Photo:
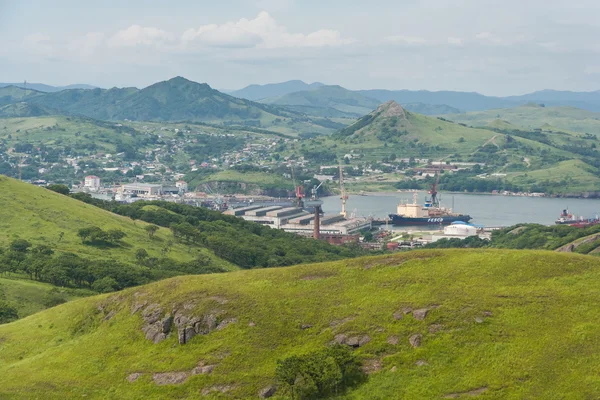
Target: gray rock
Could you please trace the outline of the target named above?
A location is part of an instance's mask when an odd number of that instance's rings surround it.
[[[216,315],[212,314],[208,314],[203,317],[200,321],[194,324],[194,328],[198,334],[207,334],[211,332],[217,328],[217,319]]]
[[[157,333],[152,339],[153,343],[156,344],[160,343],[161,342],[167,338],[167,335],[163,333]]]
[[[429,309],[428,308],[424,308],[422,309],[418,309],[413,311],[413,315],[415,319],[420,320],[424,320],[427,315],[429,311]]]
[[[393,316],[395,320],[402,320],[403,316],[403,312],[399,311],[393,313]]]
[[[309,329],[313,327],[313,325],[309,324],[302,324],[301,327],[302,331],[303,330]]]
[[[171,316],[166,316],[161,322],[160,320],[161,329],[164,334],[168,334],[170,332],[173,320],[173,317]]]
[[[336,334],[334,338],[334,342],[340,344],[346,344],[347,339],[347,335],[343,334]]]
[[[164,373],[157,373],[153,374],[153,380],[156,385],[168,385],[181,384],[185,382],[188,378],[189,374],[186,372],[166,372]]]
[[[277,390],[277,388],[275,385],[271,385],[259,391],[259,398],[264,399],[270,398],[270,397],[274,396]]]
[[[184,329],[184,333],[185,339],[184,343],[188,343],[195,335],[196,337],[196,333],[193,327],[189,326]]]
[[[415,364],[415,365],[421,367],[421,366],[430,365],[425,360],[417,360]]]
[[[142,373],[132,373],[125,379],[131,383],[135,382],[135,381],[143,375]]]
[[[254,327],[257,325],[252,321],[251,320],[248,324],[249,327]]]
[[[410,314],[412,311],[412,307],[405,307],[401,309],[403,310],[402,311],[404,315]]]
[[[420,346],[421,344],[422,338],[422,334],[414,334],[409,338],[409,342],[412,347],[415,348]]]
[[[214,370],[215,366],[216,365],[206,365],[208,366],[201,367],[201,374],[209,374]]]
[[[185,332],[185,328],[181,328],[183,329],[178,329],[178,340],[179,344],[185,344],[186,342]]]
[[[162,310],[159,304],[155,303],[151,304],[142,311],[142,316],[144,320],[147,324],[152,324],[158,321],[160,318],[162,314]]]
[[[368,335],[364,335],[359,341],[359,347],[361,347],[365,345],[371,341],[371,339]]]
[[[387,338],[387,343],[393,345],[397,345],[399,343],[399,339],[398,336],[391,336]]]
[[[113,318],[116,314],[116,312],[117,311],[113,310],[111,311],[104,317],[104,321],[108,321]]]
[[[237,322],[237,318],[228,318],[230,319],[226,319],[220,322],[216,328],[216,330],[221,330],[232,324]]]

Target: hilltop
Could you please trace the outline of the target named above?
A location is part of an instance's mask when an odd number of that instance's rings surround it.
[[[117,293],[74,301],[0,328],[0,372],[3,378],[0,397],[95,398],[119,397],[133,399],[171,397],[188,398],[206,395],[211,397],[256,398],[260,392],[272,394],[276,382],[277,362],[295,356],[316,354],[336,342],[349,349],[368,377],[354,380],[342,397],[380,399],[401,398],[420,399],[469,397],[477,394],[489,399],[512,398],[594,398],[600,396],[597,374],[600,327],[595,321],[600,317],[600,301],[595,294],[600,278],[597,258],[540,251],[435,250],[331,263],[191,277],[180,277]],[[309,382],[295,375],[296,390],[309,390]],[[280,381],[275,398],[285,398],[285,385]]]

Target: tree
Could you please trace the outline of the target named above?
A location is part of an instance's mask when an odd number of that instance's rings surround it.
[[[141,248],[137,250],[135,256],[139,263],[143,263],[143,262],[149,255],[147,251],[145,249]]]
[[[107,234],[109,242],[116,244],[117,243],[122,239],[127,236],[126,233],[118,229],[112,229],[107,232]]]
[[[108,276],[96,281],[95,281],[93,285],[92,284],[92,289],[98,292],[103,293],[107,293],[112,292],[118,290],[118,284],[116,280],[113,278]]]
[[[2,301],[0,301],[0,324],[11,322],[17,319],[18,319],[18,313],[16,309],[12,306],[6,302]]]
[[[93,232],[94,228],[97,228],[95,227],[86,227],[88,228],[83,228],[79,229],[77,234],[81,239],[83,244],[89,237],[90,237]]]
[[[64,236],[64,232],[60,232],[59,234],[59,238],[58,242],[61,242]]]
[[[58,184],[50,184],[52,185],[48,185],[46,188],[57,193],[64,195],[68,195],[70,194],[70,190],[66,185]]]
[[[152,239],[154,235],[159,229],[159,227],[155,225],[149,225],[144,228],[145,229],[147,233],[149,238]]]
[[[17,252],[24,253],[31,247],[31,243],[24,239],[17,239],[13,241],[12,241],[10,245],[10,250]]]

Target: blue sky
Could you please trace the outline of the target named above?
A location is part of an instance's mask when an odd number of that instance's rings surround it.
[[[252,83],[266,83],[297,79],[341,85],[353,89],[379,88],[475,91],[492,95],[510,95],[548,88],[579,91],[600,90],[600,0],[503,0],[387,0],[369,1],[310,0],[142,1],[111,1],[89,2],[66,0],[0,0],[0,81],[27,81],[51,84],[88,83],[104,87],[121,86],[144,86],[179,75],[222,89],[236,89]]]

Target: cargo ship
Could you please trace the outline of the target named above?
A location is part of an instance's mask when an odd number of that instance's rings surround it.
[[[455,222],[469,222],[472,218],[468,215],[453,213],[451,209],[441,207],[435,198],[426,199],[423,205],[417,203],[418,196],[415,192],[413,199],[413,203],[400,203],[397,207],[397,214],[389,214],[389,218],[392,224],[396,226],[436,225],[449,225]]]
[[[469,222],[472,218],[468,215],[458,214],[447,208],[441,207],[437,195],[437,187],[439,180],[439,173],[429,193],[431,198],[425,200],[423,205],[418,204],[418,196],[416,192],[413,197],[413,203],[400,203],[397,207],[397,214],[389,214],[389,218],[392,224],[398,226],[433,225],[449,225],[455,222]]]
[[[591,226],[600,223],[600,219],[598,215],[592,218],[578,217],[571,213],[568,209],[563,209],[559,217],[555,222],[555,224],[563,225],[567,225],[581,228]]]

